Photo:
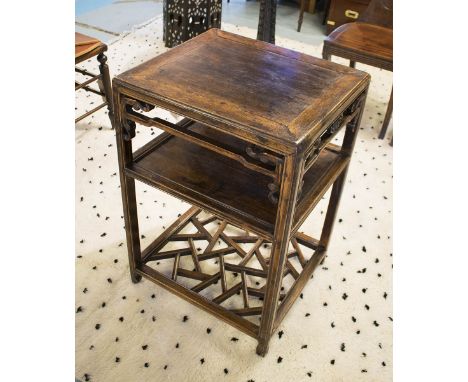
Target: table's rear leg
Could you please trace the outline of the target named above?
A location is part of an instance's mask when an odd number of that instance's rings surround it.
[[[320,239],[320,244],[326,251],[328,247],[329,242],[340,201],[346,178],[349,165],[349,163],[346,168],[336,180],[333,185],[325,219],[324,221]],[[366,95],[368,94],[365,94],[360,102],[360,110],[356,116],[346,127],[345,135],[344,135],[342,147],[342,152],[350,156],[352,155],[357,137],[362,116],[365,105]]]

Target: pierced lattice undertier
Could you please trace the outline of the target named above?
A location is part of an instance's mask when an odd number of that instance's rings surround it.
[[[258,334],[268,274],[271,245],[270,241],[238,228],[215,216],[207,213],[196,207],[192,207],[182,215],[151,244],[143,251],[141,265],[136,272],[223,319],[248,334],[256,338]],[[318,241],[302,233],[296,233],[290,241],[290,246],[283,273],[282,286],[278,300],[279,307],[275,326],[276,328],[325,254]]]

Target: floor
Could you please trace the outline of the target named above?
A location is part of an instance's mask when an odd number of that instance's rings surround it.
[[[107,43],[123,32],[129,31],[135,26],[140,25],[157,16],[162,14],[162,0],[75,0],[75,17],[76,31],[98,38]],[[320,43],[325,35],[325,27],[322,23],[323,13],[313,14],[305,13],[301,33],[297,32],[297,24],[299,13],[298,4],[282,1],[278,4],[277,15],[276,34],[283,37],[296,40],[303,43],[316,44]],[[259,1],[231,0],[229,4],[224,0],[222,15],[224,22],[256,29],[258,23]]]

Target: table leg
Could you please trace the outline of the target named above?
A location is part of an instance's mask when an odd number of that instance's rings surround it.
[[[335,220],[346,178],[349,165],[335,181],[333,185],[329,202],[320,238],[320,245],[324,247],[325,251],[327,250],[330,238]],[[348,155],[352,155],[357,137],[361,119],[363,114],[367,93],[361,102],[360,110],[357,116],[347,125],[342,147],[342,151]]]
[[[303,22],[304,11],[305,5],[305,0],[301,0],[300,5],[300,12],[298,22],[298,26],[297,31],[299,32],[301,31],[301,27]]]
[[[381,130],[378,137],[379,139],[383,139],[385,137],[392,114],[393,108],[393,86],[392,89],[391,94],[386,113]]]
[[[96,57],[100,64],[99,69],[101,76],[102,82],[102,86],[100,82],[100,84],[102,87],[101,91],[105,94],[105,101],[107,102],[107,106],[110,120],[111,122],[112,128],[114,128],[113,123],[113,106],[112,89],[110,77],[109,72],[109,68],[107,64],[107,56],[103,54],[105,53],[101,53]]]
[[[345,183],[346,175],[347,171],[345,170],[335,181],[333,184],[332,190],[326,213],[325,219],[322,230],[320,240],[320,244],[326,251],[328,247],[329,242],[333,228],[343,189]]]
[[[264,356],[268,351],[269,341],[272,335],[279,299],[279,295],[283,278],[284,268],[289,245],[291,228],[293,219],[297,193],[301,172],[301,167],[295,155],[290,155],[285,158],[284,165],[282,172],[282,178],[275,229],[270,258],[267,278],[265,296],[260,325],[258,339],[257,354]]]
[[[136,196],[135,189],[135,180],[125,175],[124,169],[133,161],[132,146],[131,139],[126,140],[124,136],[122,116],[122,109],[124,106],[120,104],[120,95],[118,91],[114,91],[114,98],[115,111],[114,120],[114,125],[116,129],[116,135],[118,155],[119,169],[121,185],[122,200],[123,206],[129,263],[131,279],[135,284],[141,280],[141,275],[136,273],[136,269],[140,267],[141,263],[141,250],[139,236]]]

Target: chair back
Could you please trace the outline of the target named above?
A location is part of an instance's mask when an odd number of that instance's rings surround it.
[[[360,22],[365,22],[370,24],[379,25],[393,30],[393,0],[371,0],[366,10],[359,19]]]

